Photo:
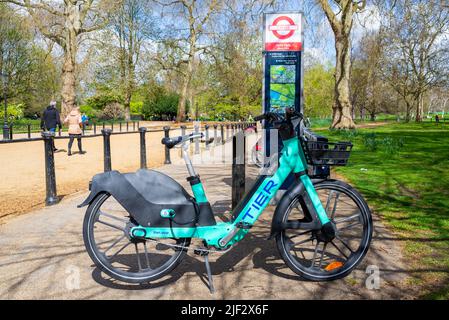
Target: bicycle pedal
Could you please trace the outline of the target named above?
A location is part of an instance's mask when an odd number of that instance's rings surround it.
[[[252,228],[252,225],[246,222],[240,222],[236,224],[236,227],[240,229],[243,229],[248,230]]]

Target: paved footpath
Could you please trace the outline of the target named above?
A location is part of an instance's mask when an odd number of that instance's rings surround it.
[[[211,266],[217,291],[213,296],[205,284],[205,267],[202,259],[190,253],[173,274],[151,284],[131,285],[115,281],[98,270],[93,264],[85,250],[82,238],[82,223],[85,209],[78,209],[76,205],[83,201],[88,193],[82,192],[66,198],[56,206],[35,211],[15,218],[0,227],[0,299],[198,299],[371,299],[407,298],[400,288],[406,279],[400,249],[395,238],[376,217],[373,244],[364,262],[346,279],[325,283],[313,283],[302,280],[286,267],[278,254],[274,240],[267,240],[273,208],[268,209],[246,238],[232,250],[220,256],[211,255]],[[206,191],[219,219],[225,220],[229,217],[231,188],[231,165],[204,161],[196,166],[204,182]],[[368,275],[365,271],[368,265],[379,266],[381,277],[380,290],[368,290],[365,284]],[[185,186],[186,168],[177,160],[174,165],[164,166],[158,170],[169,174]],[[250,165],[247,170],[248,186],[257,174],[257,169]],[[209,155],[202,158],[222,159],[220,146]],[[75,286],[77,277],[79,277],[79,288]]]

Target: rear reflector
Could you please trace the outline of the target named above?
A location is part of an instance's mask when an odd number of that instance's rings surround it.
[[[335,261],[331,263],[324,268],[327,271],[332,271],[336,269],[340,268],[344,265],[343,264],[342,262]]]

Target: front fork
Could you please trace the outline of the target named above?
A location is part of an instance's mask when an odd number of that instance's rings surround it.
[[[317,192],[309,176],[307,175],[303,175],[299,178],[303,184],[305,188],[305,190],[310,200],[314,210],[322,226],[330,222],[330,221],[324,208]]]

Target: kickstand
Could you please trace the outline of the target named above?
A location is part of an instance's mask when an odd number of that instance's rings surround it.
[[[204,255],[205,264],[208,278],[209,283],[209,287],[211,294],[214,294],[215,292],[211,270],[209,262],[208,255]]]

